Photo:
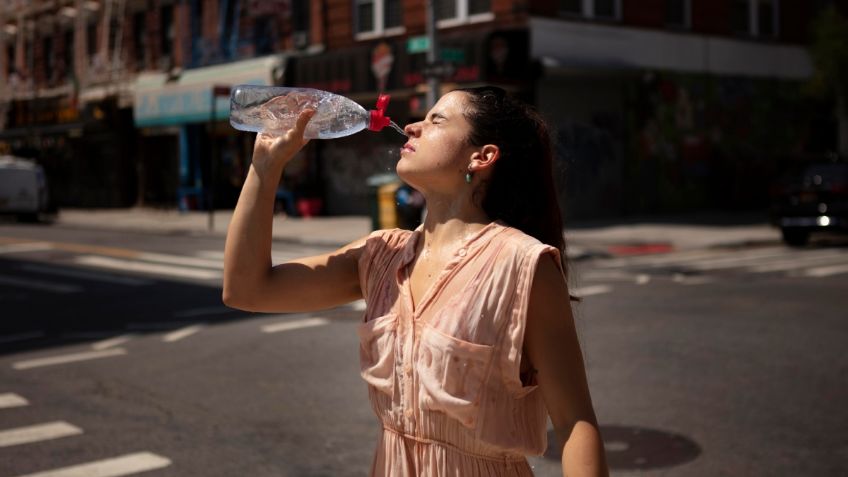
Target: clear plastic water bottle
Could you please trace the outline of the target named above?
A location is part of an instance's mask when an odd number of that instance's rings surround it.
[[[379,131],[389,125],[402,132],[384,113],[389,101],[389,95],[380,95],[375,110],[368,111],[355,102],[343,96],[316,89],[249,85],[238,85],[232,89],[230,101],[230,123],[235,129],[254,132],[265,132],[284,131],[294,127],[298,116],[303,109],[314,109],[315,113],[309,122],[303,136],[309,139],[332,139],[350,135],[365,129]]]

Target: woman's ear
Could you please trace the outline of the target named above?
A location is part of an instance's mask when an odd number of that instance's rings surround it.
[[[469,169],[474,172],[490,168],[499,158],[500,152],[498,146],[489,144],[483,146],[480,150],[476,152],[472,155],[472,160]]]

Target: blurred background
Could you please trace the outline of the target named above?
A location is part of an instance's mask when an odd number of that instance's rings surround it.
[[[574,306],[590,384],[613,476],[848,476],[848,365],[845,291],[848,281],[848,0],[3,0],[0,4],[0,476],[106,476],[136,474],[187,476],[249,475],[338,476],[367,474],[378,431],[359,375],[357,327],[365,302],[311,314],[253,314],[225,308],[220,299],[224,234],[250,163],[254,135],[237,131],[228,123],[230,89],[237,84],[307,87],[333,91],[372,109],[380,92],[392,95],[387,114],[400,125],[423,118],[434,98],[457,87],[496,84],[538,108],[556,134],[555,169],[570,259],[569,289],[584,300]],[[281,177],[274,217],[274,263],[329,251],[378,228],[417,226],[421,217],[421,198],[393,175],[403,137],[387,129],[334,140],[312,141]],[[560,476],[558,443],[552,432],[547,455],[530,458],[537,476]]]
[[[425,0],[359,0],[347,2],[300,2],[288,0],[100,0],[74,1],[6,0],[0,14],[0,152],[36,160],[45,170],[52,198],[57,207],[115,208],[141,206],[195,210],[210,207],[203,188],[215,183],[215,207],[233,208],[249,159],[253,138],[229,127],[226,92],[218,94],[214,120],[211,105],[214,87],[246,83],[309,87],[338,92],[372,108],[379,91],[393,95],[388,114],[401,125],[422,118],[427,109],[428,73],[439,75],[440,91],[486,83],[502,86],[540,109],[557,133],[561,193],[568,218],[599,218],[705,210],[762,210],[769,205],[772,184],[793,165],[824,160],[828,153],[847,153],[837,134],[840,118],[845,129],[845,112],[835,107],[845,84],[845,39],[827,28],[845,28],[838,13],[844,2],[755,0],[571,0],[443,0],[435,9],[438,45],[429,44]],[[399,147],[399,139],[388,133],[312,143],[306,155],[313,159],[287,170],[284,185],[293,195],[291,200],[321,199],[314,213],[333,215],[369,214],[367,176],[394,164],[387,149]],[[434,45],[438,50],[434,62],[426,58]]]

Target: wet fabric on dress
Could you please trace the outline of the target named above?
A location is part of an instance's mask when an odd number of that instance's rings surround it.
[[[360,283],[368,307],[359,326],[361,374],[366,381],[371,405],[382,426],[371,470],[371,476],[533,476],[525,455],[541,455],[545,450],[547,413],[536,381],[522,382],[520,367],[529,296],[535,269],[541,257],[549,253],[558,265],[560,251],[498,221],[493,222],[466,239],[428,291],[414,305],[411,296],[408,265],[413,261],[421,231],[383,230],[370,234],[359,262]]]

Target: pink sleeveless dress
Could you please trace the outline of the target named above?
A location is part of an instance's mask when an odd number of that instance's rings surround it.
[[[368,307],[359,326],[361,374],[367,383],[370,402],[382,426],[371,470],[371,476],[411,477],[416,476],[533,476],[525,455],[541,455],[545,451],[547,412],[537,383],[532,379],[521,379],[520,367],[529,296],[535,269],[542,255],[551,254],[558,264],[560,251],[498,221],[491,223],[467,239],[419,302],[413,306],[408,273],[422,231],[382,230],[370,234],[359,263],[360,284]]]

